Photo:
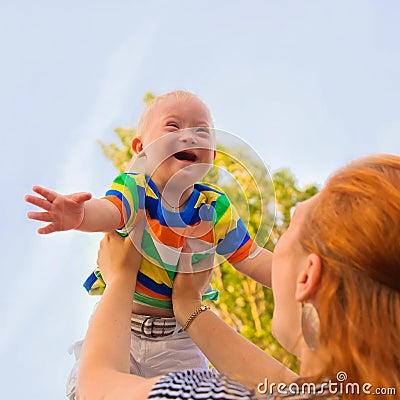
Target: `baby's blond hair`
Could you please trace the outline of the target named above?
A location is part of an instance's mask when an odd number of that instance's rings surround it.
[[[193,99],[195,99],[201,102],[208,112],[210,118],[210,122],[213,127],[213,123],[210,111],[204,102],[195,94],[191,92],[182,90],[175,90],[170,92],[156,96],[152,102],[146,107],[140,118],[137,128],[137,135],[141,137],[146,130],[148,119],[151,114],[158,105],[164,100],[170,96],[175,96],[178,101],[183,101]]]

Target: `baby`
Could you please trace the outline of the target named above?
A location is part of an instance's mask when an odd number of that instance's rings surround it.
[[[27,195],[25,200],[41,208],[46,212],[28,212],[29,218],[50,223],[37,231],[42,234],[73,229],[90,232],[109,232],[117,229],[122,235],[129,235],[140,220],[145,221],[141,243],[143,258],[138,276],[132,309],[131,338],[131,373],[147,377],[190,368],[208,368],[208,361],[177,323],[173,315],[171,300],[172,286],[184,243],[189,241],[194,267],[215,253],[221,255],[239,271],[266,286],[270,286],[271,253],[255,244],[225,194],[218,190],[196,182],[202,179],[212,165],[215,157],[215,140],[212,118],[206,105],[193,92],[175,91],[157,97],[143,113],[138,126],[138,133],[131,143],[135,154],[131,171],[117,177],[103,199],[93,199],[89,193],[62,195],[36,185],[33,190],[43,197]],[[101,294],[105,285],[97,269],[84,284],[89,293]],[[67,390],[70,398],[74,398],[77,364],[71,374]],[[204,299],[216,300],[218,293],[210,289],[205,293]],[[78,359],[81,342],[76,344],[75,354]]]

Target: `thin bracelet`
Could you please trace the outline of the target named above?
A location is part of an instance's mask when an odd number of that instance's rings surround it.
[[[186,322],[183,326],[182,329],[183,331],[187,330],[189,326],[190,326],[197,316],[201,314],[202,312],[212,309],[208,306],[206,305],[202,305],[194,311],[189,317]]]

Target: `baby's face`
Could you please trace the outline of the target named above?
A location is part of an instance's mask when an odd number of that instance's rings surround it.
[[[179,99],[172,95],[164,99],[153,109],[148,117],[144,132],[140,132],[141,144],[147,157],[146,162],[151,171],[146,171],[161,190],[174,176],[176,181],[181,180],[185,181],[187,177],[193,178],[191,184],[201,179],[208,171],[214,160],[215,138],[210,115],[206,107],[197,98]]]

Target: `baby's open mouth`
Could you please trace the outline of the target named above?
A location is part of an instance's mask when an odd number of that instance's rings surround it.
[[[196,154],[190,151],[181,151],[176,153],[175,152],[174,157],[177,159],[181,161],[187,161],[194,162],[198,159],[197,158]]]

